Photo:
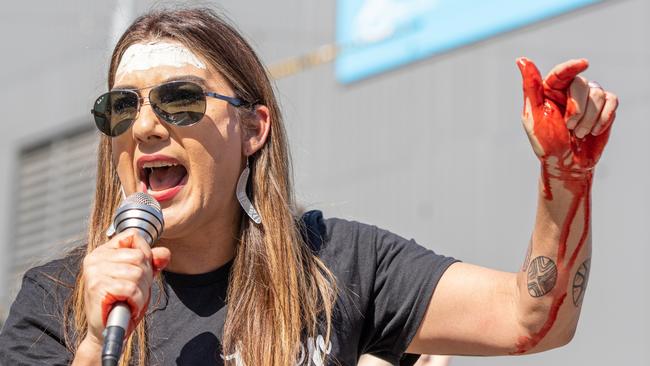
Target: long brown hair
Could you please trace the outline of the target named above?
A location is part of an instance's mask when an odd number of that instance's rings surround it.
[[[288,146],[281,115],[272,87],[264,67],[251,47],[235,29],[209,8],[190,9],[156,11],[137,18],[119,40],[113,52],[108,78],[108,88],[112,87],[117,66],[125,50],[132,44],[162,39],[177,41],[202,56],[227,80],[237,96],[245,100],[265,105],[270,110],[271,128],[266,144],[250,158],[251,176],[249,186],[251,199],[263,218],[262,225],[256,225],[243,216],[240,237],[231,271],[227,298],[228,309],[222,340],[223,355],[238,353],[241,361],[250,366],[259,365],[287,366],[295,364],[303,337],[316,337],[320,331],[329,339],[336,286],[334,276],[313,253],[300,234],[298,221],[295,215]],[[99,144],[96,192],[88,229],[88,253],[109,239],[104,234],[120,201],[120,183],[113,163],[110,138],[103,136]],[[74,351],[87,331],[83,297],[83,277],[80,272],[70,303],[71,312],[64,321],[68,328],[67,336]],[[145,365],[147,361],[146,326],[143,319],[128,341],[121,365],[134,364]],[[245,112],[240,119],[245,119]]]

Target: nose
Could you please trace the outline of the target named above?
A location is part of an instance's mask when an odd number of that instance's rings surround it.
[[[166,125],[158,117],[153,110],[153,108],[149,102],[148,98],[144,98],[144,99],[137,117],[132,126],[134,138],[139,142],[144,143],[163,140],[169,138],[169,132]]]

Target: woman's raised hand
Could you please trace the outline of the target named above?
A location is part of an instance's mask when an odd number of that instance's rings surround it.
[[[605,90],[597,83],[579,76],[588,66],[588,61],[584,59],[571,60],[555,66],[543,80],[534,62],[526,58],[518,58],[517,63],[523,77],[524,105],[522,120],[526,131],[536,154],[550,174],[559,178],[569,178],[592,169],[598,161],[608,140],[611,126],[616,114],[618,99],[616,95]]]
[[[108,315],[114,303],[121,301],[125,302],[129,305],[131,312],[131,322],[127,333],[127,337],[146,313],[150,297],[151,286],[155,275],[168,265],[171,254],[167,248],[161,247],[151,248],[144,239],[130,229],[117,235],[104,244],[96,248],[85,257],[82,268],[83,276],[85,311],[88,324],[88,332],[86,338],[98,344],[102,343],[104,330]]]

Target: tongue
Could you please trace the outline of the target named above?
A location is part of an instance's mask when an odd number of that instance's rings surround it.
[[[154,191],[159,191],[171,188],[176,186],[180,183],[187,173],[185,168],[180,165],[176,165],[178,166],[159,168],[154,168],[149,177],[149,188]]]

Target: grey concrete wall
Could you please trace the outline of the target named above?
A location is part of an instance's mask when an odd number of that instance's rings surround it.
[[[104,83],[109,54],[109,35],[110,17],[106,17],[106,12],[110,12],[110,4],[75,1],[58,1],[54,2],[5,2],[0,7],[0,33],[2,48],[0,62],[0,107],[2,111],[0,127],[0,189],[0,274],[0,306],[5,304],[13,295],[13,276],[7,272],[13,246],[11,242],[11,228],[13,212],[13,195],[15,187],[13,178],[20,147],[39,142],[50,134],[84,123],[90,123],[89,109],[93,102],[93,96],[106,88]]]
[[[535,60],[543,71],[568,58],[587,57],[592,65],[586,75],[618,93],[622,102],[610,144],[597,170],[593,193],[593,268],[577,334],[570,345],[544,354],[513,358],[454,358],[453,365],[647,365],[650,361],[649,346],[649,275],[647,267],[650,209],[648,150],[650,103],[650,2],[643,0],[610,1],[429,59],[346,87],[334,80],[333,65],[323,65],[276,82],[292,143],[297,192],[300,201],[327,214],[372,223],[412,238],[430,248],[472,263],[515,272],[523,260],[533,223],[539,167],[519,122],[522,101],[520,79],[513,60],[523,54]],[[107,23],[113,4],[64,1],[47,5],[45,10],[28,10],[28,5],[3,5],[0,29],[12,52],[0,62],[0,79],[10,81],[0,92],[5,121],[18,121],[19,128],[3,122],[0,137],[0,166],[5,172],[12,167],[19,144],[65,123],[90,123],[86,110],[103,87],[108,51]],[[307,51],[334,40],[335,2],[288,0],[279,2],[225,1],[219,3],[269,63]],[[0,212],[0,236],[7,238],[11,207],[4,203]],[[0,202],[10,202],[11,176],[0,175]],[[12,244],[5,240],[0,249],[5,254]]]

